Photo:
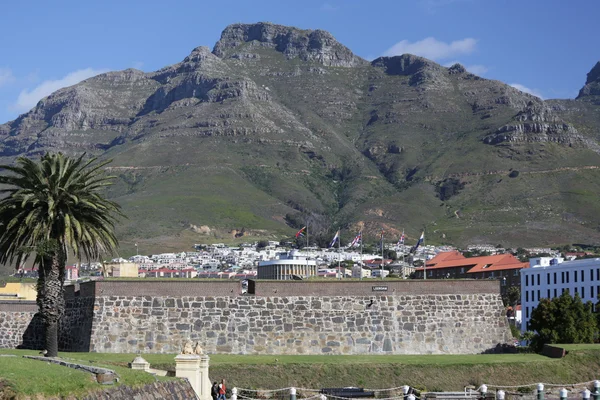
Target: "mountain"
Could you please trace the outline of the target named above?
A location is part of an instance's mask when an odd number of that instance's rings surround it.
[[[487,243],[520,246],[581,242],[600,243],[600,85],[600,62],[589,73],[577,100],[542,100],[498,81],[484,79],[466,71],[459,63],[449,68],[410,54],[365,61],[322,30],[305,30],[267,23],[228,25],[213,49],[198,47],[179,63],[148,74],[134,69],[102,74],[58,91],[40,101],[32,110],[0,127],[0,158],[5,164],[20,155],[35,157],[47,151],[83,152],[114,160],[109,169],[119,179],[108,195],[122,205],[129,218],[118,227],[125,247],[139,241],[141,248],[184,247],[194,242],[244,236],[263,237],[291,234],[308,220],[315,233],[341,229],[348,239],[361,225],[372,237],[383,228],[392,242],[403,229],[415,240],[425,228],[427,241],[458,244]]]

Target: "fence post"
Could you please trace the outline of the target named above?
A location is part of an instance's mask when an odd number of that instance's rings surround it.
[[[585,390],[581,392],[582,394],[582,398],[585,400],[589,400],[590,398],[591,392],[586,388]]]
[[[402,385],[403,396],[403,400],[408,400],[407,398],[410,387],[408,385],[404,385],[403,387]]]
[[[537,388],[537,399],[540,400],[544,400],[544,386],[542,383],[538,383]]]
[[[233,389],[232,387],[232,393],[231,400],[237,400],[237,396],[238,390],[235,386]]]
[[[414,400],[416,399],[414,394],[410,394],[407,396],[407,400]]]
[[[594,383],[594,387],[593,396],[594,400],[600,400],[600,382],[599,380],[595,380]]]
[[[290,400],[296,400],[296,388],[294,387],[290,387],[289,392]]]
[[[568,391],[564,388],[562,388],[559,392],[560,400],[567,400],[568,395]]]
[[[320,395],[320,400],[327,400],[327,396],[323,394]]]
[[[505,392],[502,390],[498,390],[496,394],[497,400],[504,400],[505,398]]]
[[[487,394],[487,385],[483,384],[480,388],[480,394],[482,399],[485,399]]]

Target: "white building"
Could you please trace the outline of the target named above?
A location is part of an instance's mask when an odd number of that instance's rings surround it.
[[[296,276],[302,278],[317,276],[317,268],[315,260],[310,260],[303,256],[296,250],[293,250],[288,253],[280,253],[276,259],[259,262],[257,272],[257,279],[266,279],[289,280]]]
[[[595,304],[600,293],[600,258],[594,258],[563,262],[561,258],[542,257],[530,259],[530,268],[521,269],[521,290],[522,322],[521,331],[526,331],[532,310],[538,305],[541,298],[553,298],[558,297],[567,289],[572,296],[577,292],[584,302],[591,301]]]

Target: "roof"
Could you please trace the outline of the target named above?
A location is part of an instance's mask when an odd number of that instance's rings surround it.
[[[455,250],[456,251],[441,252],[439,253],[431,259],[426,262],[426,267],[433,266],[441,262],[456,260],[462,260],[466,258],[460,252]]]
[[[435,269],[454,268],[459,267],[470,268],[466,273],[471,273],[487,271],[494,271],[512,269],[518,269],[530,267],[528,263],[523,263],[511,254],[501,254],[497,255],[466,258],[443,261],[439,262],[432,266],[428,265],[426,267],[427,270]],[[422,266],[416,270],[423,270]]]

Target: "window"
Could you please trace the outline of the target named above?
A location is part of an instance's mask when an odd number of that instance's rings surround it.
[[[517,269],[516,268],[513,272],[513,276],[518,276],[519,274],[519,270]]]
[[[550,289],[547,289],[547,298],[551,299],[549,298],[551,298],[551,293]]]
[[[525,291],[526,299],[525,299],[527,303],[529,300],[529,291]]]
[[[541,295],[540,294],[540,290],[537,290],[537,299],[539,302]]]
[[[566,271],[566,282],[569,283],[570,283],[570,272],[568,271]]]
[[[540,283],[540,274],[537,274],[537,284],[539,287]]]
[[[578,282],[578,278],[577,271],[574,271],[574,282]]]
[[[545,283],[549,284],[551,283],[550,274],[551,273],[547,273],[547,282]]]
[[[594,299],[594,286],[592,286],[590,287],[591,295],[592,299]]]
[[[581,297],[584,298],[585,296],[585,287],[581,287]]]
[[[574,289],[574,293],[579,293],[578,288],[579,287],[575,287]]]
[[[562,293],[564,293],[566,289],[564,288],[562,288]]]
[[[554,284],[557,284],[557,274],[555,271],[553,275],[554,275]]]
[[[529,307],[526,307],[526,318],[529,318]]]
[[[465,267],[461,267],[460,269],[460,273],[463,274],[465,273]]]
[[[584,270],[581,270],[580,274],[581,276],[581,282],[584,282]]]
[[[555,287],[554,292],[554,296],[555,298],[558,297],[557,294],[557,290]]]
[[[592,272],[594,272],[591,268],[590,270],[590,281],[593,281],[594,279],[594,273]]]
[[[561,278],[563,285],[565,282],[565,272],[563,271],[561,271]]]
[[[525,286],[529,286],[529,276],[527,275],[524,277],[526,278],[525,281]]]
[[[599,281],[600,281],[600,268],[596,269],[596,280]]]

